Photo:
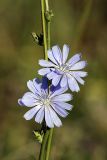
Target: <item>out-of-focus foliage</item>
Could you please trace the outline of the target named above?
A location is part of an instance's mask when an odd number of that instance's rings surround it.
[[[82,51],[84,59],[87,59],[88,63],[87,69],[89,73],[84,87],[81,87],[81,91],[74,95],[74,99],[72,102],[74,106],[73,110],[65,120],[63,118],[63,127],[59,129],[55,128],[53,143],[51,158],[53,160],[106,160],[107,158],[107,33],[107,0],[51,0],[50,5],[54,13],[54,17],[52,22],[51,37],[51,45],[58,44],[61,46],[65,43],[69,44],[72,47],[71,54]],[[38,59],[44,57],[42,47],[36,45],[32,38],[31,33],[32,31],[39,33],[41,32],[40,0],[1,0],[0,3],[0,125],[0,160],[33,160],[38,157],[39,149],[40,144],[36,141],[32,131],[38,128],[38,125],[33,121],[24,121],[23,115],[27,110],[26,108],[18,106],[17,99],[27,90],[26,85],[26,81],[36,76],[37,76],[38,64]]]

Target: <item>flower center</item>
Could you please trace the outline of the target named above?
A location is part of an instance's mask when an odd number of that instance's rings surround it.
[[[60,73],[65,73],[69,72],[69,66],[65,64],[64,65],[58,66],[57,71]]]
[[[50,103],[50,99],[48,98],[46,99],[45,99],[42,101],[43,105],[49,105]]]

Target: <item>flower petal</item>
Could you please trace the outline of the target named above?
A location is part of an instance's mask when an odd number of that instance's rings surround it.
[[[63,76],[60,83],[61,87],[63,87],[67,86],[67,79],[66,75],[63,75]]]
[[[35,106],[37,101],[38,101],[37,96],[30,92],[27,92],[27,94],[26,92],[22,98],[22,102],[25,106],[30,107],[31,107]]]
[[[36,93],[40,95],[41,95],[41,87],[42,83],[38,83],[37,80],[39,80],[35,78],[34,80],[33,78],[33,83],[36,90]]]
[[[33,81],[34,79],[36,83],[39,84],[41,83],[41,80],[38,78],[34,78]]]
[[[60,127],[62,124],[61,120],[59,118],[55,112],[50,106],[49,108],[50,114],[54,124],[58,127]]]
[[[39,60],[39,65],[45,67],[55,67],[56,65],[49,61],[45,60]]]
[[[60,49],[59,46],[55,45],[57,46],[53,46],[52,49],[52,51],[56,61],[61,65],[62,63],[62,54]]]
[[[47,74],[47,78],[50,80],[54,78],[57,74],[55,72],[51,71],[51,72]]]
[[[71,91],[76,91],[76,92],[80,91],[80,89],[77,82],[73,76],[69,75],[68,78],[68,84]]]
[[[50,68],[43,68],[39,70],[38,69],[38,74],[41,75],[45,75],[49,73],[50,72]]]
[[[63,63],[64,65],[68,57],[69,51],[69,46],[65,44],[64,46],[63,44]]]
[[[32,81],[30,79],[27,83],[27,86],[31,92],[32,91],[35,95],[36,92],[36,89]]]
[[[81,77],[85,77],[89,74],[87,72],[83,71],[75,71],[76,74],[77,72],[79,76]]]
[[[57,100],[56,103],[55,101],[56,105],[58,105],[62,108],[68,110],[72,110],[73,106],[71,104],[63,102],[58,102]]]
[[[45,118],[46,124],[49,128],[53,128],[54,126],[54,124],[50,114],[49,109],[50,106],[45,106]]]
[[[55,88],[55,86],[51,86],[50,91],[51,89],[51,93],[50,98],[55,97],[53,96],[59,95],[67,91],[68,89],[67,85],[66,87],[60,87],[60,85],[56,86]]]
[[[66,117],[68,114],[68,112],[64,109],[62,108],[58,105],[54,103],[51,104],[51,105],[54,110],[62,117]]]
[[[57,65],[58,65],[58,63],[53,54],[52,50],[50,50],[52,49],[48,50],[48,57],[51,61]]]
[[[42,83],[41,88],[45,90],[49,89],[48,88],[48,81],[47,77],[42,77]]]
[[[35,107],[31,109],[24,114],[24,118],[27,120],[29,120],[33,118],[37,112],[37,111],[42,107],[38,105],[38,106]]]
[[[54,76],[54,78],[52,80],[52,84],[55,86],[57,86],[60,81],[62,75],[58,75]]]
[[[53,103],[55,101],[70,101],[72,98],[71,94],[67,93],[64,94],[63,94],[53,97],[52,99]]]
[[[67,63],[71,66],[78,62],[81,58],[81,54],[75,54],[74,56],[69,59]]]
[[[74,70],[74,72],[70,72],[70,73],[80,84],[84,85],[85,81],[78,75],[78,71],[76,74],[75,72]]]
[[[70,66],[70,70],[78,70],[82,69],[86,67],[87,63],[86,61],[81,61],[75,64],[71,67]]]
[[[44,116],[44,110],[45,112],[44,105],[38,112],[36,115],[35,120],[36,122],[41,123],[42,123]]]
[[[25,106],[24,103],[23,103],[21,98],[19,99],[18,100],[18,104],[21,106]]]
[[[51,93],[54,94],[52,93],[58,90],[62,88],[61,87],[59,83],[57,86],[55,86],[51,85],[50,88],[50,93],[49,94]]]

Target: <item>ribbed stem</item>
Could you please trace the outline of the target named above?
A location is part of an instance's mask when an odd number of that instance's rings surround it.
[[[49,160],[50,151],[51,147],[52,137],[53,133],[53,129],[52,127],[49,131],[49,135],[47,147],[46,156],[46,160]]]
[[[49,136],[49,132],[45,132],[47,133],[44,133],[43,142],[42,142],[39,156],[39,160],[45,160],[45,156],[46,148],[47,140]]]
[[[47,35],[46,26],[45,13],[45,0],[41,0],[41,4],[42,16],[42,21],[43,33],[43,37],[44,49],[45,55],[45,59],[48,60],[47,51],[47,40],[46,33]]]
[[[48,22],[47,27],[47,46],[49,50],[50,48],[50,31],[51,27],[50,29],[51,22]]]

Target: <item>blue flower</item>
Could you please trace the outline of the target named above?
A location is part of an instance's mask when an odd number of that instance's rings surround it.
[[[65,102],[72,100],[72,95],[68,93],[64,93],[66,90],[67,92],[67,87],[64,87],[62,88],[59,86],[56,87],[51,85],[51,86],[48,87],[48,82],[46,77],[43,77],[42,82],[41,82],[37,79],[29,80],[27,83],[28,89],[29,87],[30,92],[25,93],[22,98],[18,100],[19,105],[24,106],[32,108],[31,109],[25,113],[24,118],[27,120],[29,120],[35,117],[35,121],[39,123],[42,123],[44,119],[46,123],[46,124],[49,128],[53,128],[55,124],[55,126],[59,127],[63,124],[58,116],[65,117],[69,114],[68,113],[66,110],[70,110],[72,109],[72,105]]]
[[[52,49],[48,50],[48,57],[50,60],[51,61],[43,60],[39,60],[39,64],[45,68],[40,69],[38,72],[40,75],[44,75],[50,80],[52,80],[52,83],[55,87],[56,86],[60,83],[61,87],[69,86],[67,87],[69,87],[71,91],[76,91],[77,93],[80,89],[79,86],[77,82],[78,82],[83,85],[84,84],[84,80],[81,78],[87,76],[87,72],[82,71],[80,70],[86,67],[87,63],[86,61],[81,61],[81,54],[76,54],[71,58],[67,61],[68,56],[69,52],[69,48],[68,45],[64,45],[63,47],[63,51],[61,52],[60,48],[56,45],[57,46],[53,46]]]

